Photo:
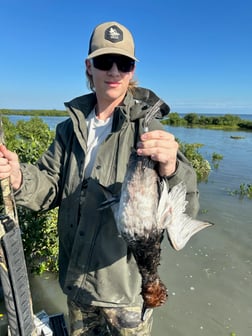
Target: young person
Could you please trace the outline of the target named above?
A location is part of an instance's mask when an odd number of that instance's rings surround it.
[[[90,39],[88,55],[85,62],[87,79],[92,92],[64,104],[71,117],[57,126],[55,140],[36,165],[20,163],[16,154],[10,151],[3,145],[0,149],[0,179],[10,176],[15,195],[16,203],[37,211],[59,207],[58,225],[59,239],[59,279],[63,292],[67,295],[68,301],[71,335],[151,335],[152,309],[147,312],[144,321],[141,321],[142,300],[141,295],[141,278],[134,257],[127,259],[127,246],[123,238],[119,236],[111,209],[96,211],[105,199],[104,188],[115,194],[119,193],[125,174],[129,157],[133,147],[137,148],[138,155],[149,156],[158,163],[158,174],[163,177],[170,189],[183,180],[187,187],[187,213],[194,218],[199,208],[196,174],[187,160],[178,150],[178,145],[173,135],[165,131],[159,121],[153,120],[147,133],[139,134],[139,125],[146,114],[159,98],[150,90],[137,87],[133,77],[137,60],[135,54],[133,37],[127,28],[116,22],[106,22],[95,27]],[[162,101],[161,110],[162,115],[168,114],[169,106]]]

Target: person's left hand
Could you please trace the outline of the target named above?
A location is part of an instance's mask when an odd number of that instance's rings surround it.
[[[141,156],[150,156],[152,160],[159,162],[159,172],[160,176],[170,176],[176,171],[177,153],[179,145],[175,139],[174,135],[165,131],[161,130],[155,130],[153,131],[147,132],[141,135],[141,140],[137,146],[137,154]]]

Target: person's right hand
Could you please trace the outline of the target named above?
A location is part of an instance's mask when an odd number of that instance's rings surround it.
[[[20,168],[20,166],[17,154],[8,150],[5,146],[1,144],[0,147],[0,180],[5,178],[10,177],[10,181],[13,188],[14,189],[16,190],[20,188],[22,181],[22,174]]]

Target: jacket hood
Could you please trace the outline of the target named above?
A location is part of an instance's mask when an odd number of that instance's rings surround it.
[[[131,95],[132,98],[132,95],[135,103],[132,107],[131,105],[130,114],[130,120],[133,121],[137,119],[145,117],[145,116],[149,110],[150,109],[160,100],[161,104],[159,112],[156,116],[156,118],[161,119],[165,116],[170,112],[170,107],[152,91],[148,89],[140,87],[136,87]],[[125,98],[124,103],[127,104],[127,99],[129,99],[129,93]]]

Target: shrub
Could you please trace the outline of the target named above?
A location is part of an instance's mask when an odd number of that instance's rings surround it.
[[[211,167],[208,161],[204,159],[202,155],[200,154],[198,150],[204,145],[200,144],[189,144],[183,143],[178,140],[177,140],[179,143],[181,152],[183,153],[192,164],[196,172],[197,176],[198,182],[206,181],[211,170]]]
[[[57,209],[51,210],[47,212],[35,212],[22,207],[17,207],[20,226],[22,232],[22,236],[24,251],[29,269],[33,272],[40,274],[44,271],[57,271],[58,267],[57,263],[58,251],[57,220]],[[8,118],[4,117],[3,124],[5,135],[5,141],[9,149],[17,153],[21,162],[35,163],[47,148],[52,141],[54,136],[54,132],[50,131],[49,126],[36,116],[28,121],[20,121],[15,125],[10,122]]]

